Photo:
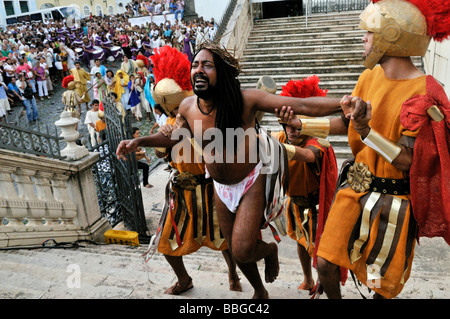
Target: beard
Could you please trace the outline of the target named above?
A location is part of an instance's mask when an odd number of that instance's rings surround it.
[[[216,92],[216,88],[210,85],[209,79],[205,76],[199,75],[195,75],[193,78],[192,83],[193,91],[195,95],[204,100],[206,100],[210,99],[214,96]],[[197,84],[197,80],[201,80],[201,82]]]

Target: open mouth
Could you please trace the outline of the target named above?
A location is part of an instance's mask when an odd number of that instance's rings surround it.
[[[207,86],[209,82],[207,78],[205,77],[199,76],[195,76],[194,79],[194,85],[197,87],[202,87]]]

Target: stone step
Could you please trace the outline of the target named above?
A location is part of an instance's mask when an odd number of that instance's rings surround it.
[[[359,44],[361,47],[361,37],[343,37],[320,39],[303,39],[299,37],[292,36],[288,39],[280,39],[275,41],[271,40],[261,41],[249,41],[246,48],[249,49],[264,47],[264,48],[277,47],[281,47],[301,46],[303,50],[303,48],[313,46],[343,45],[348,45]]]
[[[280,83],[282,85],[286,84],[289,80],[293,79],[295,80],[304,78],[313,75],[317,75],[322,83],[324,82],[339,81],[357,81],[359,77],[360,73],[351,73],[347,72],[343,73],[322,73],[316,72],[313,69],[308,72],[303,73],[281,74],[273,74],[267,73],[262,69],[260,74],[245,75],[245,69],[243,74],[239,76],[239,79],[242,84],[249,83],[252,85],[256,85],[257,82],[262,75],[267,75],[272,77],[276,83]]]
[[[251,76],[255,74],[259,74],[263,71],[265,74],[278,75],[299,74],[306,73],[312,70],[317,73],[323,74],[334,73],[342,73],[346,72],[353,73],[362,73],[366,68],[362,65],[344,65],[322,66],[316,66],[313,68],[308,65],[304,63],[292,63],[290,67],[277,67],[249,68],[245,68],[244,72],[246,76]]]
[[[317,53],[324,52],[337,51],[335,52],[351,50],[350,51],[359,50],[362,52],[362,43],[347,44],[319,45],[302,46],[297,43],[292,43],[292,46],[280,47],[266,47],[264,46],[256,48],[245,48],[243,55],[258,54],[271,54],[276,53],[278,54],[308,52],[313,52]]]
[[[355,19],[359,19],[359,14],[360,16],[361,11],[350,11],[352,12],[347,12],[324,14],[313,14],[306,17],[305,15],[301,16],[281,17],[277,18],[261,19],[255,20],[254,23],[255,26],[260,25],[267,25],[283,23],[285,24],[294,23],[304,22],[308,19],[308,23],[313,22],[319,22],[323,23],[325,21],[351,21],[355,22]]]
[[[310,26],[306,28],[296,25],[286,26],[283,25],[266,28],[253,28],[249,36],[250,38],[256,36],[261,36],[268,33],[270,34],[274,34],[278,33],[283,34],[296,34],[300,32],[307,34],[311,33],[328,32],[336,32],[362,30],[358,28],[358,24],[347,24],[345,25],[338,25]]]
[[[274,29],[283,27],[284,28],[290,28],[294,27],[298,28],[321,27],[329,26],[348,25],[358,25],[359,19],[359,15],[355,15],[343,16],[327,15],[317,16],[309,16],[307,20],[305,16],[295,17],[290,17],[289,19],[281,18],[269,19],[255,20],[253,25],[253,29],[263,29],[274,28]]]
[[[322,81],[322,79],[320,79],[319,86],[320,88],[328,90],[333,89],[346,89],[350,87],[353,88],[356,83],[355,81]],[[256,83],[246,82],[241,82],[241,87],[244,88],[252,88],[256,87]],[[277,82],[277,92],[274,94],[280,94],[283,86],[288,82]]]
[[[353,50],[345,51],[336,51],[328,50],[330,51],[312,52],[306,52],[296,51],[285,53],[287,52],[277,52],[276,50],[272,50],[269,52],[256,52],[244,53],[240,60],[242,63],[251,62],[262,62],[271,61],[276,62],[281,61],[302,60],[325,59],[339,59],[352,58],[350,59],[359,58],[362,62],[363,51],[362,46]]]
[[[0,275],[4,278],[0,286],[0,298],[15,299],[19,298],[34,299],[53,299],[57,298],[84,299],[143,299],[166,298],[247,299],[251,298],[253,290],[242,274],[240,274],[243,293],[229,291],[226,263],[221,253],[205,248],[183,258],[187,271],[193,279],[195,288],[178,297],[163,294],[164,290],[176,282],[176,277],[163,256],[157,252],[147,264],[141,255],[146,251],[146,247],[133,247],[117,245],[86,245],[86,247],[74,249],[45,249],[0,251]],[[296,255],[296,243],[284,236],[280,248],[280,273],[274,284],[266,285],[272,298],[288,299],[302,297],[296,291],[302,277],[300,265]],[[74,287],[75,270],[80,272],[79,287]],[[262,275],[265,268],[262,261],[258,266]],[[304,292],[303,298],[307,298],[308,293]]]
[[[250,35],[248,40],[249,42],[260,41],[280,41],[294,39],[328,39],[332,38],[355,37],[360,39],[366,32],[362,30],[344,31],[337,32],[335,31],[326,32],[306,33],[301,32],[290,34],[285,34],[278,32],[272,32],[271,33],[269,29],[265,34]]]

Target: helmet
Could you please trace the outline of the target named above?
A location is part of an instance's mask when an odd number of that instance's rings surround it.
[[[375,3],[370,3],[360,15],[360,28],[374,33],[372,51],[366,58],[364,65],[371,70],[384,55],[401,57],[414,56],[425,56],[431,38],[427,33],[427,20],[420,10],[413,4],[407,1],[401,0],[382,0]]]
[[[192,88],[190,77],[190,62],[185,54],[181,53],[175,48],[165,46],[154,52],[156,53],[151,58],[154,65],[153,72],[155,79],[155,86],[151,93],[155,102],[161,105],[168,117],[172,117],[175,115],[171,112],[180,106],[180,104],[183,99],[194,94]]]
[[[155,102],[156,103],[161,105],[167,115],[171,117],[171,112],[178,107],[183,99],[194,94],[192,90],[183,90],[177,83],[174,79],[170,78],[164,78],[159,81],[154,88],[152,92],[152,96]]]

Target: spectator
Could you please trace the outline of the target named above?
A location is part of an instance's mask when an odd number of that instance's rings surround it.
[[[99,135],[98,141],[99,143],[106,140],[105,130],[107,129],[106,125],[104,113],[103,111],[99,111],[98,113],[99,121],[98,119],[95,123],[95,129],[96,131]]]
[[[96,129],[96,122],[100,119],[99,116],[99,101],[96,99],[94,99],[91,104],[91,108],[86,114],[84,125],[85,123],[87,126],[90,137],[90,142],[92,146],[95,146],[99,140],[99,133]]]
[[[42,68],[40,61],[36,61],[36,65],[33,69],[34,74],[38,88],[38,91],[40,99],[42,102],[44,99],[44,97],[50,98],[48,95],[47,87],[46,70],[43,66]]]
[[[183,19],[184,15],[184,4],[185,6],[184,0],[178,0],[176,1],[176,5],[175,18],[177,19],[179,13],[180,15],[180,16],[179,20],[181,21]]]
[[[151,134],[153,134],[155,129],[158,127],[161,127],[165,125],[167,121],[168,118],[160,104],[155,104],[154,110],[156,115],[156,120],[150,131]]]
[[[23,98],[16,84],[16,78],[14,77],[12,77],[9,84],[7,85],[8,89],[7,93],[12,97],[14,105],[21,104],[22,104],[23,100]]]
[[[33,90],[31,85],[29,82],[30,80],[26,77],[24,73],[19,73],[19,78],[16,82],[16,84],[23,97],[23,104],[25,105],[27,118],[29,122],[38,120],[39,115],[36,100],[33,94]]]
[[[153,185],[149,184],[148,180],[149,172],[149,165],[151,161],[146,154],[146,152],[144,148],[138,148],[135,153],[137,162],[138,169],[142,170],[143,174],[143,183],[144,187],[149,188],[153,187]],[[133,138],[137,138],[140,137],[140,132],[139,128],[133,128]],[[147,162],[147,163],[142,162],[141,160],[145,158]]]
[[[0,79],[0,118],[3,122],[4,118],[6,122],[6,113],[11,114],[12,112],[8,98],[7,93],[6,93],[8,88],[1,78]]]

